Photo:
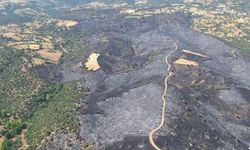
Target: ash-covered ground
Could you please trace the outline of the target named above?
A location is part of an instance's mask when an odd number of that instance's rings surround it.
[[[87,143],[96,145],[96,149],[105,150],[153,150],[148,141],[149,131],[159,125],[162,104],[161,99],[164,89],[164,79],[168,73],[165,58],[169,53],[175,49],[175,43],[179,48],[171,56],[170,62],[173,66],[171,70],[175,74],[170,78],[167,102],[167,108],[164,127],[155,135],[156,144],[163,149],[179,150],[186,149],[207,149],[244,150],[250,148],[250,63],[249,59],[243,57],[240,51],[233,48],[216,39],[191,30],[190,28],[188,16],[184,14],[164,15],[157,15],[140,19],[127,19],[115,10],[103,10],[97,11],[91,15],[91,10],[68,13],[68,17],[77,19],[80,23],[76,26],[79,30],[92,32],[88,42],[89,49],[88,54],[95,52],[101,54],[98,59],[101,69],[94,72],[80,72],[73,69],[71,71],[63,70],[62,74],[65,81],[73,79],[84,78],[89,89],[89,94],[81,99],[81,109],[77,112],[80,125],[80,136]],[[174,63],[179,57],[197,62],[199,66],[182,65]],[[196,55],[184,53],[183,48],[206,55],[207,59]]]

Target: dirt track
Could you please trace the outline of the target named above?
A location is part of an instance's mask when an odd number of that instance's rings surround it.
[[[28,130],[24,129],[26,130],[22,130],[21,136],[21,140],[22,146],[17,150],[26,150],[28,147],[26,139],[26,131]]]
[[[152,130],[149,134],[149,141],[152,146],[157,150],[161,150],[155,143],[153,138],[154,134],[162,128],[164,124],[165,120],[165,115],[167,100],[168,85],[168,81],[171,76],[172,76],[172,72],[170,70],[172,65],[169,62],[169,57],[171,57],[171,54],[175,52],[176,50],[177,52],[178,47],[176,43],[175,44],[176,46],[174,50],[167,55],[165,61],[166,59],[166,64],[168,65],[168,69],[167,70],[169,73],[166,77],[164,81],[165,89],[164,87],[164,92],[161,98],[162,100],[162,106],[161,119],[160,123],[158,127],[153,129]]]

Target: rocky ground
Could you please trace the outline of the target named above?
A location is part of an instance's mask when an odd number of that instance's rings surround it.
[[[81,61],[70,64],[59,73],[60,79],[65,81],[83,78],[90,90],[88,96],[81,98],[81,108],[77,113],[80,126],[79,136],[87,143],[96,145],[96,149],[121,150],[148,150],[152,149],[148,141],[148,135],[151,129],[159,125],[162,102],[161,98],[164,88],[164,80],[168,72],[165,58],[178,44],[178,49],[171,57],[172,70],[174,74],[170,80],[167,100],[166,123],[155,138],[158,145],[163,149],[243,149],[250,147],[250,115],[249,111],[250,103],[250,61],[241,55],[240,51],[231,47],[216,39],[194,31],[189,28],[188,16],[183,14],[165,15],[157,15],[140,19],[127,19],[114,10],[101,10],[90,17],[91,9],[86,12],[78,11],[68,15],[72,17],[77,16],[78,22],[77,28],[93,32],[88,41],[89,50],[87,54],[99,53],[98,61],[100,69],[94,72],[86,72],[76,69]],[[174,62],[180,58],[197,62],[198,66],[175,64]],[[208,56],[204,57],[182,52],[183,48]]]

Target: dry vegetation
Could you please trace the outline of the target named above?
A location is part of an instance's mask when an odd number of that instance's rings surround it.
[[[224,38],[229,41],[231,41],[236,38],[237,39],[242,39],[248,36],[247,32],[249,31],[250,22],[250,18],[242,14],[234,12],[235,11],[230,11],[226,13],[222,13],[224,12],[223,9],[227,10],[229,9],[225,6],[217,10],[223,10],[221,11],[206,11],[199,8],[194,8],[190,9],[191,14],[192,13],[196,16],[193,21],[193,29],[202,32],[202,31],[207,34],[222,38]]]
[[[184,0],[185,3],[196,3],[207,4],[205,5],[210,4],[215,0]]]
[[[57,20],[59,21],[55,24],[60,27],[64,27],[69,28],[74,26],[78,24],[78,22],[77,21],[69,20]]]
[[[6,32],[8,33],[3,33],[2,36],[6,38],[10,38],[16,41],[20,41],[21,40],[21,36],[20,38],[16,33],[10,33]]]
[[[1,147],[1,146],[4,140],[4,137],[0,137],[0,149]]]
[[[34,50],[38,50],[42,47],[38,44],[32,43],[26,42],[28,43],[22,42],[12,42],[8,44],[5,45],[13,47],[17,49],[24,50],[29,49]]]
[[[45,61],[43,59],[37,58],[32,58],[32,64],[36,66],[37,65],[41,65],[45,64]]]

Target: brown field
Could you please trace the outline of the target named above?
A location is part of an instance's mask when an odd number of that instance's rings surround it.
[[[29,49],[35,50],[39,50],[40,49],[40,45],[36,44],[28,44]]]
[[[45,49],[52,49],[53,47],[52,43],[49,39],[49,42],[43,42],[42,44],[42,48]]]
[[[22,44],[18,45],[13,45],[14,48],[22,50],[30,48],[29,47],[29,45],[27,44]]]
[[[42,47],[40,45],[36,44],[32,44],[21,42],[11,42],[5,45],[11,46],[17,49],[23,50],[28,49],[34,50],[38,50]]]
[[[3,33],[2,36],[8,38],[10,38],[17,41],[20,41],[22,39],[15,33]]]
[[[197,62],[188,60],[181,58],[179,59],[174,62],[174,64],[187,65],[199,66],[199,64]]]
[[[45,64],[45,61],[41,59],[37,58],[32,58],[32,64],[35,65],[41,65]]]
[[[53,51],[47,50],[43,49],[45,50],[39,50],[35,52],[38,53],[40,55],[41,55],[42,58],[47,59],[54,62],[58,62],[60,59],[63,53],[59,51]]]
[[[99,69],[100,69],[100,67],[97,60],[100,54],[96,53],[92,53],[89,57],[86,63],[85,64],[85,68],[86,66],[87,70],[92,71],[90,70],[95,71]]]

